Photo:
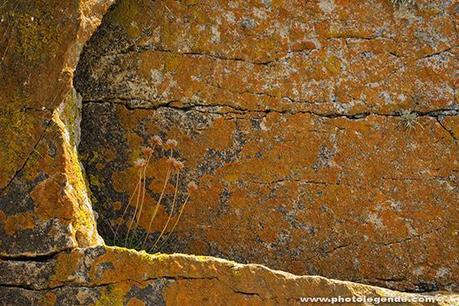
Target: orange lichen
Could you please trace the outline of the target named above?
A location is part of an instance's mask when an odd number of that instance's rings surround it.
[[[29,212],[24,213],[11,216],[6,217],[3,222],[4,224],[4,229],[7,235],[13,235],[18,231],[24,230],[27,229],[33,229],[36,223],[35,224],[34,214]]]
[[[44,302],[39,304],[41,306],[52,306],[57,305],[57,297],[55,293],[51,292],[47,292],[45,295],[45,299]]]
[[[0,222],[3,223],[6,219],[7,217],[5,213],[1,210],[0,211]]]
[[[31,196],[34,201],[36,205],[35,212],[39,218],[45,220],[57,217],[60,217],[68,221],[71,219],[74,212],[72,207],[67,206],[65,201],[62,201],[64,195],[63,188],[64,180],[62,176],[58,176],[57,178],[50,178],[37,185],[31,193]]]
[[[126,305],[131,306],[145,306],[146,304],[145,302],[137,298],[133,297],[134,298],[129,299]]]
[[[70,281],[74,281],[76,277],[76,273],[78,270],[82,260],[81,256],[81,252],[77,251],[66,253],[60,253],[57,257],[56,266],[52,275],[49,281],[51,286],[57,286],[63,283]]]

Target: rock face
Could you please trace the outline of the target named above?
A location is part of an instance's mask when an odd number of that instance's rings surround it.
[[[2,1],[0,8],[0,78],[2,82],[0,93],[0,213],[0,256],[12,257],[46,255],[77,246],[90,246],[102,242],[97,233],[93,215],[76,151],[78,136],[79,99],[72,87],[73,72],[83,45],[98,25],[100,20],[111,1],[87,1]]]
[[[299,274],[313,274],[380,285],[401,290],[457,289],[458,279],[459,130],[458,103],[454,71],[457,67],[457,3],[453,1],[419,1],[409,6],[393,6],[390,1],[245,1],[181,2],[120,0],[107,16],[83,53],[76,76],[76,87],[83,97],[82,141],[80,151],[99,216],[100,230],[107,239],[119,225],[124,229],[135,210],[133,202],[122,219],[128,200],[135,190],[138,172],[134,164],[153,135],[176,139],[179,145],[173,155],[187,163],[180,182],[179,202],[183,201],[186,182],[196,180],[200,187],[187,206],[172,238],[162,250],[219,256],[243,262],[254,262]],[[145,212],[139,222],[141,231],[146,231],[167,172],[166,151],[156,148],[148,173]],[[170,188],[151,229],[153,242],[171,214],[176,221],[179,213],[177,205],[172,209]]]
[[[331,280],[315,276],[295,276],[285,272],[275,271],[259,265],[244,265],[219,259],[184,255],[149,255],[123,249],[96,247],[63,252],[45,262],[19,261],[0,261],[0,301],[5,305],[236,305],[304,305],[300,298],[311,297],[329,297],[356,298],[365,296],[380,299],[397,297],[413,300],[404,305],[452,305],[459,295],[443,295],[443,302],[428,303],[421,300],[429,296],[403,293],[375,287],[347,282]],[[370,301],[359,305],[373,305]]]
[[[298,276],[257,265],[247,265],[205,256],[151,254],[102,245],[87,187],[89,181],[99,215],[99,228],[106,238],[120,223],[122,232],[134,208],[129,206],[123,218],[123,212],[137,182],[139,169],[132,167],[153,135],[179,140],[172,156],[187,162],[178,185],[178,204],[185,201],[184,187],[192,178],[200,184],[164,250],[179,250],[261,263],[299,273],[309,273],[388,286],[393,288],[428,291],[457,288],[458,152],[457,98],[453,76],[457,39],[454,21],[458,8],[451,1],[418,2],[416,6],[393,8],[388,2],[334,1],[224,1],[220,2],[121,0],[106,15],[111,0],[47,1],[0,1],[0,262],[0,305],[303,305],[302,297],[378,298],[406,298],[409,305],[432,305],[430,296],[403,292],[316,276]],[[145,212],[138,221],[140,234],[146,230],[167,171],[169,152],[156,147],[146,175]],[[173,204],[174,178],[167,187],[148,244],[155,240],[163,223],[175,224],[182,206]],[[459,296],[443,292],[433,305],[457,305]],[[80,59],[76,84],[85,101],[73,87],[74,70]],[[92,38],[81,59],[80,52],[92,34]],[[104,22],[93,36],[105,13]]]

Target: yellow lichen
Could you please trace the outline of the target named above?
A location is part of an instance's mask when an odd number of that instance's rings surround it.
[[[63,195],[59,197],[59,206],[66,210],[70,211],[71,216],[68,216],[72,221],[74,233],[76,239],[80,246],[90,246],[101,242],[96,230],[95,220],[91,207],[85,180],[80,165],[75,141],[71,137],[74,131],[75,126],[71,126],[71,119],[67,118],[69,116],[74,116],[75,107],[70,105],[56,110],[53,114],[53,122],[61,136],[63,151],[63,167],[62,171],[65,176],[64,180],[59,182]],[[66,101],[67,104],[77,104],[75,95],[71,92]]]
[[[140,7],[140,2],[135,0],[125,0],[123,1],[119,1],[117,8],[109,17],[110,21],[122,27],[125,31],[130,37],[136,37],[140,35],[140,28],[136,25],[135,21],[138,15],[142,13]]]
[[[65,282],[72,281],[76,274],[78,270],[81,258],[81,253],[77,252],[72,252],[68,253],[60,253],[57,258],[55,267],[53,275],[50,278],[50,286],[56,286],[60,285]]]
[[[100,296],[97,301],[94,305],[97,306],[105,306],[120,305],[124,305],[124,302],[125,296],[129,288],[127,285],[123,284],[116,284],[114,285],[110,285],[100,290]]]

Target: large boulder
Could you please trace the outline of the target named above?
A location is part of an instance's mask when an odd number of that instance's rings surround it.
[[[413,5],[394,5],[389,1],[246,1],[180,2],[120,0],[109,14],[84,51],[76,74],[76,87],[83,97],[82,139],[80,153],[86,169],[103,236],[112,244],[114,228],[128,229],[138,201],[128,201],[136,188],[138,173],[135,162],[154,135],[178,140],[178,146],[173,154],[187,165],[179,184],[179,203],[183,203],[187,181],[196,180],[200,187],[187,206],[175,231],[161,250],[219,256],[243,262],[255,262],[299,274],[313,274],[386,286],[391,288],[425,291],[458,288],[458,224],[459,182],[458,109],[454,70],[457,66],[457,3],[449,1],[418,1]],[[150,229],[151,247],[170,217],[176,222],[181,206],[172,206],[173,188],[169,188],[153,224],[149,227],[168,167],[166,163],[167,152],[157,147],[147,173],[145,201],[138,228],[143,236]]]
[[[0,101],[0,256],[11,257],[48,255],[71,247],[96,245],[102,242],[97,233],[95,222],[76,150],[79,139],[79,124],[81,101],[72,86],[73,73],[83,45],[97,27],[111,0],[53,1],[6,1],[0,3],[0,78],[1,82]]]
[[[305,298],[338,298],[367,303],[404,299],[411,305],[456,305],[459,297],[451,293],[414,294],[316,276],[298,276],[253,264],[249,265],[205,256],[153,254],[103,245],[96,228],[96,220],[108,244],[120,225],[121,236],[135,209],[128,203],[138,181],[139,168],[132,165],[142,157],[154,135],[179,140],[172,156],[187,163],[178,187],[178,205],[173,205],[174,179],[168,187],[147,241],[150,250],[165,223],[175,224],[183,206],[185,185],[193,179],[201,185],[184,210],[175,232],[166,227],[164,250],[179,250],[260,263],[298,273],[317,274],[411,290],[455,289],[457,285],[457,258],[458,146],[457,97],[453,76],[457,38],[454,33],[455,3],[419,1],[415,6],[394,5],[387,1],[260,1],[180,1],[120,0],[107,15],[111,0],[47,1],[4,0],[0,4],[0,263],[0,305],[269,305],[306,304]],[[156,147],[146,173],[145,211],[134,233],[145,234],[166,173],[168,152]],[[99,218],[93,210],[86,182],[89,181]],[[74,70],[80,59],[76,82],[83,99],[73,86]],[[80,50],[106,16],[80,58]]]

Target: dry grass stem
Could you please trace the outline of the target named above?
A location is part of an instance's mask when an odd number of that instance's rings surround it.
[[[177,170],[177,174],[175,188],[173,200],[172,204],[171,211],[168,218],[166,223],[163,228],[160,234],[154,244],[152,248],[154,249],[164,234],[169,224],[173,214],[177,197],[178,191],[179,180],[180,174],[180,170]]]
[[[163,143],[162,139],[158,136],[154,136],[148,140],[148,146],[142,148],[143,158],[139,158],[134,162],[134,166],[138,169],[138,177],[136,185],[122,214],[121,218],[123,221],[128,213],[129,207],[133,206],[134,210],[133,214],[129,216],[127,222],[119,222],[115,231],[110,223],[111,230],[114,235],[113,243],[116,244],[121,225],[124,224],[127,228],[124,238],[124,246],[144,249],[149,239],[154,221],[158,213],[160,207],[166,195],[166,189],[172,179],[174,171],[176,171],[176,180],[174,186],[174,191],[170,213],[159,235],[156,239],[151,248],[153,250],[159,245],[159,249],[168,241],[175,229],[181,217],[193,191],[197,189],[197,185],[193,182],[188,184],[188,193],[183,204],[180,208],[177,218],[168,233],[165,234],[171,223],[174,212],[179,205],[177,202],[179,190],[181,174],[181,170],[185,167],[183,162],[173,158],[174,150],[178,144],[176,140],[170,139]],[[147,190],[147,172],[156,146],[162,147],[169,153],[167,159],[167,170],[161,192],[148,223],[145,235],[142,239],[142,231],[139,232],[140,223],[143,214],[146,209],[145,203]],[[135,200],[135,205],[132,204]]]

